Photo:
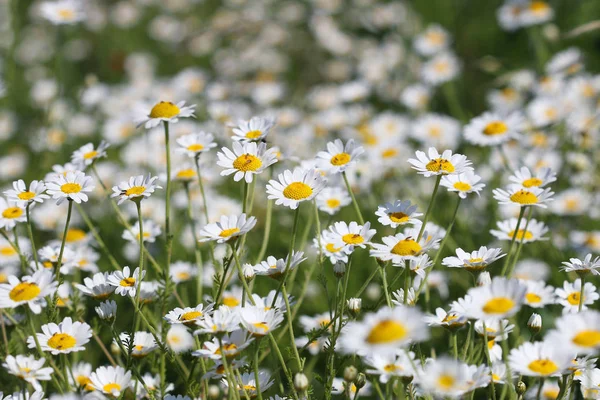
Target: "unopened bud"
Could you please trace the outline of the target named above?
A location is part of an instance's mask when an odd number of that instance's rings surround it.
[[[477,285],[480,286],[485,286],[491,284],[491,277],[488,271],[484,271],[480,273],[477,279]]]
[[[412,382],[413,380],[413,376],[402,376],[401,379],[403,384],[406,386]]]
[[[294,378],[294,385],[295,389],[299,392],[303,392],[307,390],[309,385],[309,383],[308,379],[305,374],[301,373],[297,373]]]
[[[246,263],[248,264],[244,264],[243,269],[242,268],[243,275],[246,281],[249,282],[254,278],[255,274],[254,268],[250,264]]]
[[[359,373],[354,383],[357,388],[359,389],[365,386],[366,382],[366,377],[364,373]]]
[[[542,327],[542,320],[541,315],[537,314],[538,313],[533,313],[529,319],[527,325],[529,329],[532,334],[536,334],[540,332]]]
[[[336,277],[340,278],[344,277],[344,276],[346,272],[346,264],[341,261],[337,261],[333,268],[334,273],[336,276]]]
[[[516,393],[520,396],[521,396],[525,393],[527,389],[526,385],[523,381],[519,381],[516,386]]]
[[[347,302],[349,313],[354,317],[355,317],[360,313],[362,305],[362,299],[360,298],[350,298]]]
[[[113,341],[111,344],[110,349],[112,354],[115,355],[119,355],[121,352],[121,350],[119,346],[116,342]]]
[[[208,390],[208,398],[211,399],[219,399],[221,395],[221,392],[219,386],[215,385],[209,385]]]
[[[358,373],[357,369],[353,366],[349,366],[344,369],[344,372],[343,377],[346,382],[354,382],[357,377]]]

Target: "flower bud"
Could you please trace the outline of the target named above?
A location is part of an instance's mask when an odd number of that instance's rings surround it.
[[[337,261],[333,268],[334,273],[336,276],[336,277],[340,278],[344,277],[344,276],[346,272],[346,264],[341,261]]]
[[[365,386],[366,382],[366,377],[364,373],[359,373],[355,381],[355,386],[359,389]]]
[[[110,350],[113,355],[119,355],[121,352],[121,350],[119,346],[116,342],[113,341],[110,346]]]
[[[533,313],[529,319],[527,325],[531,333],[534,335],[540,332],[542,327],[542,320],[541,315],[537,314],[538,313]]]
[[[294,378],[294,385],[295,389],[299,392],[303,392],[307,390],[309,385],[309,383],[308,379],[304,373],[297,373]]]
[[[480,273],[477,279],[477,285],[480,286],[485,286],[491,284],[491,277],[488,271],[484,271]]]
[[[248,282],[252,281],[253,277],[254,279],[255,273],[254,269],[251,264],[245,263],[242,270],[244,279]]]
[[[349,366],[344,369],[344,372],[343,377],[346,382],[354,382],[357,377],[358,373],[357,369],[353,366]]]
[[[209,385],[208,390],[208,398],[211,399],[219,399],[221,395],[221,392],[218,386],[216,385]]]
[[[520,396],[521,396],[526,392],[527,388],[524,382],[523,381],[519,381],[516,386],[516,393]]]
[[[360,298],[350,298],[347,302],[347,304],[349,312],[352,316],[356,318],[360,312],[361,310],[362,303],[362,299]]]

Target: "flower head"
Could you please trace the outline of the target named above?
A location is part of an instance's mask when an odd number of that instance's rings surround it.
[[[140,201],[145,198],[149,198],[156,189],[161,189],[161,187],[153,183],[159,178],[148,174],[147,176],[141,175],[130,177],[128,181],[124,181],[112,188],[113,191],[112,198],[118,197],[118,204],[120,204],[127,200]]]
[[[138,126],[144,125],[147,130],[158,126],[161,122],[172,123],[177,123],[181,117],[195,117],[194,113],[195,105],[185,106],[185,101],[182,101],[176,104],[168,101],[160,101],[159,103],[155,104],[149,112],[142,112],[140,116],[137,118],[136,122]]]
[[[88,197],[86,193],[93,191],[94,187],[92,180],[92,177],[86,175],[80,171],[68,172],[64,175],[60,174],[53,177],[51,180],[47,181],[47,193],[52,196],[53,199],[57,199],[57,204],[61,204],[66,199],[79,203],[88,201]]]

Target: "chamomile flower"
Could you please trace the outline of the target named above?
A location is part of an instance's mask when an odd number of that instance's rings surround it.
[[[426,109],[429,103],[431,96],[431,89],[425,85],[419,84],[413,84],[413,85],[406,86],[402,92],[400,99],[403,105],[412,110],[421,110]]]
[[[274,147],[267,150],[266,143],[261,143],[251,142],[245,143],[233,142],[232,147],[233,151],[225,147],[217,154],[218,160],[217,164],[225,169],[221,173],[222,176],[227,176],[235,173],[233,180],[237,182],[244,179],[246,183],[252,183],[254,175],[262,173],[267,168],[271,165],[277,162],[277,151]]]
[[[547,340],[558,347],[562,347],[566,346],[579,354],[595,354],[600,346],[600,311],[583,311],[579,313],[563,315],[555,321],[555,329],[548,333]]]
[[[52,323],[41,326],[42,333],[36,333],[37,339],[42,350],[50,352],[54,355],[63,354],[85,350],[85,346],[89,341],[92,334],[91,328],[88,324],[77,321],[73,322],[71,317],[66,317],[60,324]],[[29,348],[36,348],[36,341],[33,336],[29,336],[27,342]]]
[[[375,213],[379,217],[378,220],[383,226],[390,226],[395,229],[399,226],[407,224],[416,224],[420,221],[416,219],[424,214],[417,212],[417,205],[411,204],[410,200],[397,200],[393,203],[387,203],[380,205]]]
[[[161,226],[152,220],[143,220],[143,242],[150,243],[154,243],[157,237],[161,235],[162,231]],[[139,228],[139,222],[135,221],[129,229],[125,229],[122,234],[122,238],[132,243],[138,244],[139,242],[140,231]]]
[[[286,170],[278,176],[278,180],[270,180],[267,186],[268,199],[275,199],[275,204],[285,206],[295,210],[301,202],[312,200],[325,186],[326,180],[318,170],[314,169],[309,169],[297,168],[292,171]]]
[[[101,141],[101,142],[96,149],[92,143],[88,143],[77,150],[72,154],[71,161],[72,163],[82,170],[93,163],[100,158],[107,157],[106,150],[110,145],[105,141]]]
[[[561,269],[566,272],[570,272],[574,271],[580,275],[586,275],[590,273],[594,275],[600,275],[600,257],[596,257],[592,260],[592,254],[588,254],[583,260],[576,258],[570,258],[569,262],[563,262]]]
[[[9,308],[15,308],[21,305],[28,305],[33,313],[38,314],[41,312],[41,308],[46,305],[45,297],[53,294],[57,287],[57,282],[53,282],[53,275],[52,271],[46,270],[38,270],[30,276],[23,276],[20,281],[15,275],[8,275],[8,283],[4,283],[0,284],[0,308],[4,309]]]
[[[343,327],[339,340],[341,350],[346,353],[356,353],[360,355],[379,353],[394,352],[399,348],[408,344],[427,340],[429,336],[429,330],[423,321],[422,314],[414,308],[402,306],[397,306],[393,308],[383,307],[375,313],[367,313],[362,321],[352,321]]]
[[[214,241],[218,243],[224,243],[232,239],[235,239],[249,232],[256,224],[256,218],[252,216],[248,218],[244,213],[239,216],[235,215],[225,216],[220,216],[220,222],[212,223],[204,226],[198,233],[205,238],[199,240],[199,242]]]
[[[205,315],[205,318],[197,321],[199,328],[194,334],[207,333],[211,334],[226,333],[239,329],[240,317],[239,313],[226,305],[222,305],[210,315]]]
[[[196,266],[189,262],[181,261],[176,262],[172,263],[169,271],[172,281],[176,283],[180,283],[189,281],[195,277],[198,272]]]
[[[282,293],[279,293],[275,299],[276,290],[272,290],[264,297],[262,297],[257,294],[252,294],[256,307],[262,307],[266,310],[272,308],[276,308],[285,313],[287,310],[284,298]],[[293,296],[288,295],[288,301],[291,307],[295,302]]]
[[[432,24],[422,33],[415,38],[414,43],[415,50],[420,54],[428,57],[447,49],[450,43],[450,38],[448,32],[441,26],[437,24]]]
[[[335,245],[335,248],[342,247],[345,252],[352,253],[355,247],[365,248],[370,242],[370,241],[377,231],[374,229],[370,229],[370,222],[367,222],[363,225],[359,225],[357,222],[353,221],[348,224],[343,221],[335,222],[330,228]]]
[[[131,385],[131,372],[126,370],[120,366],[102,366],[98,368],[91,374],[90,379],[91,386],[98,391],[113,398],[117,398]]]
[[[70,201],[75,201],[77,204],[88,201],[88,197],[86,193],[93,191],[94,187],[92,177],[86,175],[80,171],[68,172],[64,175],[60,174],[56,175],[46,182],[47,192],[52,198],[57,200],[57,204],[60,205],[66,198]]]
[[[185,101],[182,101],[176,104],[168,101],[161,101],[153,106],[149,113],[142,112],[138,118],[136,118],[136,123],[138,127],[142,125],[148,130],[157,126],[162,122],[169,123],[177,123],[180,118],[191,117],[195,117],[194,112],[196,105],[185,106]]]
[[[424,366],[421,374],[419,374],[419,386],[425,393],[432,394],[437,398],[461,398],[472,389],[473,379],[473,371],[470,371],[469,365],[447,357],[442,357],[435,359],[428,359]]]
[[[2,365],[8,373],[17,377],[22,380],[31,384],[35,390],[41,390],[42,387],[38,381],[47,381],[51,380],[51,375],[54,370],[50,367],[43,367],[46,360],[43,358],[37,359],[32,355],[27,356],[23,355],[11,356],[13,355],[7,355]]]
[[[421,69],[421,74],[425,83],[435,86],[448,82],[456,78],[460,71],[460,64],[458,58],[450,52],[443,52],[436,55],[424,64]]]
[[[375,243],[371,244],[370,256],[374,257],[383,261],[391,261],[393,265],[402,266],[407,259],[411,259],[420,255],[429,250],[433,244],[431,241],[427,241],[427,234],[424,234],[420,241],[416,242],[416,237],[411,234],[399,233],[393,236],[386,236],[382,238],[383,244]]]
[[[21,204],[11,201],[7,201],[2,197],[0,197],[0,229],[4,229],[8,231],[13,229],[17,223],[26,222],[26,212],[24,208]]]
[[[151,196],[156,189],[161,189],[161,187],[153,183],[159,178],[156,176],[152,177],[150,173],[146,176],[140,175],[130,177],[128,181],[124,181],[112,188],[113,192],[111,195],[112,198],[118,198],[118,204],[120,204],[127,200],[140,201]]]
[[[556,173],[552,171],[552,168],[544,167],[538,170],[533,175],[529,168],[523,166],[519,170],[514,172],[514,174],[509,177],[509,180],[514,183],[520,185],[524,188],[538,187],[542,188],[555,181],[556,181]]]
[[[284,272],[288,272],[293,270],[302,262],[307,259],[304,256],[304,252],[300,251],[293,251],[290,259],[288,262],[289,255],[284,259],[275,259],[275,257],[269,256],[266,261],[252,267],[256,275],[268,276],[275,279],[279,279],[283,277]]]
[[[28,189],[23,180],[21,179],[12,183],[13,189],[4,191],[4,193],[9,201],[13,201],[18,205],[22,207],[35,203],[43,203],[44,199],[48,199],[51,197],[44,193],[46,189],[46,185],[43,181],[33,180],[30,184]]]
[[[117,307],[116,301],[109,300],[104,302],[103,302],[97,307],[95,307],[95,310],[98,315],[100,319],[107,320],[111,321],[115,319],[116,315]]]
[[[413,377],[416,373],[412,366],[417,364],[414,352],[409,352],[399,351],[396,353],[388,353],[374,354],[365,356],[363,360],[369,368],[365,372],[371,375],[379,376],[379,381],[384,384],[394,377]]]
[[[539,0],[532,0],[527,4],[521,12],[519,16],[521,22],[523,26],[529,26],[541,24],[549,21],[553,19],[554,15],[554,11],[547,2]]]
[[[223,335],[221,339],[223,346],[221,350],[218,338],[214,338],[210,341],[205,341],[202,347],[191,354],[194,356],[208,358],[215,360],[220,360],[224,354],[229,359],[237,356],[255,340],[244,330],[239,329],[227,334]]]
[[[404,289],[399,289],[393,292],[392,293],[392,304],[396,306],[404,306],[402,305],[411,306],[415,306],[417,298],[414,287],[410,287],[407,293]],[[407,297],[405,298],[405,293]]]
[[[457,175],[446,175],[442,177],[440,185],[446,187],[449,192],[457,192],[460,198],[465,199],[469,193],[475,193],[479,196],[482,189],[486,186],[484,183],[479,183],[482,178],[471,171],[467,171]]]
[[[423,146],[439,147],[452,149],[456,146],[459,140],[459,136],[462,128],[460,123],[455,119],[442,114],[430,113],[426,113],[413,121],[411,128],[408,134]]]
[[[527,291],[525,297],[524,303],[529,306],[533,308],[542,308],[549,304],[553,304],[555,301],[555,289],[551,286],[547,285],[542,281],[524,281],[527,287]]]
[[[517,313],[522,305],[528,287],[516,280],[512,280],[498,277],[493,279],[491,284],[479,287],[469,289],[468,294],[473,300],[466,312],[469,317],[478,319],[493,318],[507,318]]]
[[[409,159],[408,161],[415,170],[426,177],[441,175],[459,174],[474,169],[469,165],[473,164],[464,155],[458,154],[452,154],[452,150],[446,150],[440,155],[436,149],[432,147],[430,147],[427,154],[421,151],[416,151],[416,159]]]
[[[212,310],[212,304],[206,307],[202,304],[199,304],[195,307],[190,307],[180,308],[178,307],[169,312],[164,318],[168,323],[173,324],[177,324],[194,325],[197,321],[202,319],[204,316]]]
[[[240,383],[236,385],[235,389],[237,389],[239,398],[244,397],[244,393],[247,393],[250,398],[256,398],[258,395],[258,387],[261,393],[269,389],[274,383],[274,382],[269,373],[263,370],[259,370],[258,375],[258,383],[256,382],[256,378],[254,373],[242,373],[240,377]],[[223,378],[223,383],[228,386],[228,381]]]
[[[459,248],[456,249],[456,256],[446,257],[443,259],[442,264],[449,267],[458,268],[463,268],[471,272],[476,272],[484,270],[489,265],[495,261],[505,256],[507,254],[502,254],[502,249],[498,248],[491,248],[489,249],[485,246],[481,246],[478,250],[468,253]]]
[[[547,208],[546,202],[547,203],[553,200],[552,197],[555,194],[548,188],[544,189],[536,187],[525,188],[520,185],[512,184],[508,186],[507,190],[501,189],[493,189],[494,198],[501,204],[511,205],[515,204],[521,207],[532,206],[536,206],[544,208]]]
[[[122,333],[119,335],[119,339],[125,349],[128,349],[131,345],[132,351],[131,355],[134,357],[141,358],[147,356],[151,352],[157,348],[159,348],[152,334],[148,332],[142,331],[137,331],[134,335],[132,343],[128,333]]]
[[[116,287],[115,292],[122,296],[126,296],[135,297],[139,283],[139,279],[143,279],[146,273],[144,270],[140,277],[140,271],[138,267],[131,273],[130,267],[125,266],[122,271],[115,271],[108,276],[106,280],[109,285]]]
[[[195,341],[193,336],[184,325],[172,325],[169,329],[166,336],[166,343],[171,349],[174,353],[180,353],[187,352],[194,348]]]
[[[487,112],[473,119],[464,127],[464,135],[466,140],[471,143],[481,146],[493,146],[501,144],[518,137],[521,129],[522,121],[522,117],[518,114],[514,113],[504,117],[498,114]]]
[[[428,315],[424,317],[424,321],[430,326],[440,326],[450,330],[455,330],[465,325],[468,321],[467,317],[463,315],[456,311],[451,310],[447,313],[443,308],[439,307],[435,311],[435,315]]]
[[[600,294],[598,294],[596,286],[590,282],[586,282],[583,289],[583,299],[581,299],[581,290],[582,280],[578,279],[573,283],[566,281],[563,284],[563,288],[556,288],[555,293],[557,297],[556,302],[564,307],[563,309],[563,313],[570,313],[578,312],[580,300],[582,301],[582,310],[585,310],[597,300],[600,298]]]
[[[91,278],[86,276],[83,280],[84,285],[82,285],[74,282],[74,286],[79,290],[85,295],[93,298],[97,300],[104,300],[108,298],[115,290],[115,286],[111,285],[108,281],[108,273],[97,272]]]
[[[249,120],[240,120],[237,125],[232,130],[235,135],[231,138],[235,141],[259,141],[265,138],[275,124],[275,119],[267,117],[253,117]]]
[[[561,375],[569,367],[574,356],[573,352],[567,351],[562,347],[548,341],[542,342],[533,342],[535,343],[526,342],[511,351],[508,357],[509,363],[512,370],[524,376],[545,377]]]
[[[516,234],[516,240],[526,243],[548,239],[541,237],[549,231],[548,230],[544,223],[533,218],[529,222],[526,230],[524,220],[519,227],[518,233],[516,230],[518,220],[515,218],[511,218],[507,220],[497,222],[498,230],[490,230],[490,233],[497,238],[501,240],[512,240]]]
[[[317,154],[317,157],[322,167],[332,174],[340,173],[345,171],[356,163],[358,158],[364,151],[363,147],[354,145],[355,143],[353,139],[348,140],[345,146],[341,139],[337,139],[333,142],[327,142],[327,151],[322,151]]]
[[[317,195],[316,200],[317,206],[320,210],[325,212],[330,215],[334,215],[342,208],[350,204],[352,200],[348,194],[346,189],[342,187],[326,187]]]
[[[325,230],[321,232],[320,238],[313,238],[313,245],[317,250],[321,252],[322,256],[329,258],[331,264],[335,264],[339,261],[346,263],[348,262],[348,254],[344,250],[344,246],[336,247],[336,241],[337,235],[333,233],[329,230]]]
[[[82,8],[82,2],[75,0],[60,0],[58,1],[46,1],[40,5],[40,12],[43,18],[56,25],[71,25],[83,21],[85,18],[85,14]]]
[[[216,147],[217,145],[214,141],[214,137],[212,134],[201,131],[200,132],[188,134],[180,137],[176,140],[178,147],[177,151],[186,155],[191,158],[194,158],[205,152],[209,152],[211,149]]]
[[[277,329],[284,319],[283,314],[279,309],[271,309],[265,310],[265,307],[253,306],[248,307],[245,307],[240,310],[240,317],[242,326],[253,336],[258,337],[264,336]]]

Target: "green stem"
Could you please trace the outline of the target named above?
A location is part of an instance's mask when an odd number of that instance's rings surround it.
[[[511,260],[511,265],[508,272],[509,279],[512,275],[524,244],[525,238],[533,212],[533,207],[530,206],[523,234],[520,240],[515,253]]]
[[[167,181],[166,186],[165,220],[166,250],[166,261],[164,274],[165,282],[165,288],[169,288],[170,274],[170,268],[173,236],[171,232],[171,227],[170,214],[171,208],[170,204],[171,198],[171,165],[170,146],[169,123],[164,121],[165,146],[166,156],[166,177]]]
[[[487,330],[485,322],[483,323],[484,339],[484,344],[483,342],[484,350],[488,366],[490,369],[491,387],[491,391],[493,400],[496,400],[496,396],[494,380],[492,374],[491,370],[492,366],[490,355],[489,353],[488,340]]]
[[[427,223],[430,217],[430,216],[433,206],[435,199],[436,194],[437,194],[442,176],[443,175],[438,175],[436,179],[435,185],[431,196],[427,210],[422,222],[421,228],[418,235],[416,242],[419,242],[422,237]]]
[[[277,298],[283,286],[286,282],[294,250],[300,213],[300,206],[299,204],[295,211],[294,221],[293,223],[292,234],[290,242],[289,251],[288,255],[285,269],[282,275],[281,281],[277,289],[271,305],[271,307],[274,307]]]
[[[387,281],[386,272],[384,267],[380,267],[380,272],[382,279],[384,293],[386,300],[387,306],[391,308],[392,306],[391,298],[389,292]],[[405,293],[405,298],[407,298],[407,293]]]
[[[511,253],[515,242],[518,235],[520,226],[525,210],[526,207],[521,207],[514,233],[512,238],[508,249],[506,254],[507,254],[501,273],[501,276],[505,276],[507,269],[509,265],[509,261],[511,257]],[[523,236],[525,236],[524,233]]]
[[[269,241],[271,226],[272,214],[273,204],[273,200],[268,200],[267,203],[266,215],[265,224],[265,229],[261,246],[258,255],[256,259],[255,264],[257,264],[262,261],[266,253]]]
[[[257,339],[256,341],[254,355],[253,365],[255,380],[256,390],[258,397],[259,400],[262,400],[262,395],[259,384],[259,365],[258,356],[260,349],[260,341]]]
[[[352,189],[347,178],[346,171],[342,172],[342,176],[345,183],[347,189],[350,195],[358,218],[361,225],[364,225],[365,222],[361,212],[359,206]]]
[[[189,184],[185,183],[184,186],[188,202],[187,213],[191,228],[194,242],[194,249],[195,257],[197,268],[196,303],[198,304],[202,302],[203,288],[203,263],[196,231],[196,225],[192,210],[192,201],[191,194],[189,188]]]
[[[580,295],[578,307],[578,312],[581,312],[584,302],[584,298],[585,280],[585,276],[583,275],[582,274],[580,278],[581,284]]]
[[[285,283],[282,287],[282,295],[284,299],[286,306],[286,317],[290,338],[291,346],[293,350],[296,359],[298,372],[302,372],[302,364],[298,350],[293,330],[293,323],[292,312],[289,301],[289,297],[286,288]]]
[[[57,260],[56,269],[56,281],[60,283],[60,270],[62,265],[62,261],[66,240],[69,225],[71,217],[73,201],[70,198],[68,201],[68,207],[67,216],[63,233],[63,235],[59,255]]]
[[[91,220],[80,204],[74,204],[77,208],[79,213],[86,224],[89,230],[100,247],[109,260],[109,261],[115,270],[122,270],[119,264],[112,254],[112,253],[108,248],[105,243],[100,236],[93,224]]]
[[[26,212],[27,224],[28,234],[31,244],[33,258],[37,269],[38,263],[38,259],[37,252],[33,235],[32,224],[30,216],[30,207],[31,203],[28,203],[26,207]]]

